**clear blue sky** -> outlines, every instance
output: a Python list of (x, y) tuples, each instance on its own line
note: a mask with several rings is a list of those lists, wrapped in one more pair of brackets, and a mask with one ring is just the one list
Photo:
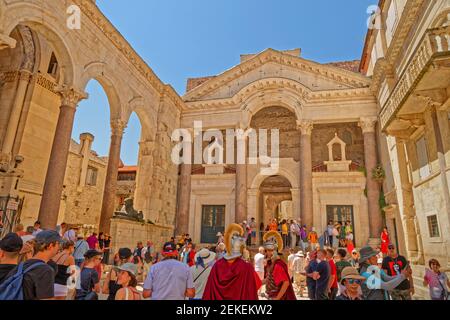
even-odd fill
[[(164, 82), (172, 85), (180, 94), (184, 94), (186, 79), (190, 77), (198, 77), (217, 74), (239, 63), (239, 55), (245, 53), (256, 53), (270, 47), (278, 50), (302, 48), (302, 57), (323, 63), (336, 61), (360, 59), (367, 29), (367, 9), (369, 5), (377, 4), (378, 0), (231, 0), (138, 0), (126, 1), (97, 0), (98, 6), (160, 78)], [(86, 89), (91, 98), (81, 103), (76, 116), (73, 137), (77, 140), (81, 132), (90, 132), (95, 135), (94, 148), (100, 155), (107, 155), (109, 147), (109, 108), (107, 99), (100, 85), (92, 80)], [(133, 114), (125, 134), (122, 146), (122, 159), (127, 164), (136, 164), (137, 160), (140, 125), (137, 116)]]

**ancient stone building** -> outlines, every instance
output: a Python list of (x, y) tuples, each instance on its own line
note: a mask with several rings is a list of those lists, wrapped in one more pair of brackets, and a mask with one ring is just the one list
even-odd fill
[(450, 265), (450, 113), (449, 109), (450, 103), (450, 5), (449, 1), (400, 0), (380, 1), (380, 12), (375, 15), (373, 21), (374, 26), (367, 36), (360, 70), (373, 78), (371, 89), (377, 98), (379, 107), (380, 152), (386, 171), (386, 180), (384, 184), (387, 205), (385, 209), (389, 229), (391, 236), (400, 248), (400, 252), (411, 260), (415, 269), (416, 291), (423, 296), (428, 296), (428, 290), (420, 287), (424, 272), (430, 258), (437, 258), (445, 269)]
[[(151, 239), (160, 244), (172, 235), (189, 232), (197, 243), (215, 243), (215, 234), (228, 224), (254, 218), (265, 225), (272, 216), (292, 218), (323, 232), (328, 219), (353, 223), (357, 247), (378, 243), (382, 227), (386, 223), (401, 252), (413, 262), (419, 282), (426, 262), (432, 256), (449, 265), (450, 223), (449, 165), (450, 161), (449, 80), (449, 2), (444, 0), (381, 0), (367, 37), (361, 62), (349, 61), (322, 64), (302, 58), (300, 50), (280, 51), (269, 49), (257, 54), (242, 55), (240, 63), (221, 74), (188, 80), (186, 94), (182, 97), (157, 77), (91, 0), (56, 1), (24, 0), (0, 1), (0, 209), (2, 216), (14, 221), (14, 212), (22, 211), (27, 222), (40, 218), (45, 228), (52, 228), (63, 219), (89, 218), (102, 231), (112, 231), (115, 246), (133, 246), (137, 240)], [(100, 120), (111, 126), (111, 146), (107, 159), (85, 156), (91, 136), (84, 136), (79, 147), (70, 138), (77, 104), (88, 97), (84, 92), (87, 84), (92, 78), (99, 82), (108, 96), (111, 118)], [(125, 222), (111, 218), (118, 205), (116, 195), (122, 137), (132, 111), (137, 114), (142, 126), (134, 196), (135, 209), (143, 212), (145, 219), (154, 223)], [(222, 133), (253, 129), (258, 134), (268, 129), (269, 141), (278, 134), (278, 146), (253, 155), (251, 146), (264, 146), (251, 135), (225, 137), (224, 143), (239, 147), (245, 146), (246, 153), (240, 155), (224, 150), (225, 163), (203, 161), (202, 147), (208, 149), (219, 142), (209, 129)], [(64, 201), (80, 191), (89, 198), (95, 196), (82, 180), (88, 177), (89, 165), (98, 169), (97, 183), (104, 183), (103, 194), (89, 211), (101, 208), (98, 221), (82, 207)], [(200, 161), (174, 163), (172, 134), (179, 128), (185, 128), (182, 144), (191, 145), (200, 139)], [(267, 157), (277, 150), (280, 162), (266, 163)], [(197, 160), (196, 152), (184, 154), (183, 158)]]
[[(269, 49), (261, 53), (241, 56), (241, 63), (219, 75), (188, 80), (188, 91), (183, 98), (187, 106), (181, 116), (181, 127), (195, 130), (194, 121), (201, 121), (204, 134), (210, 129), (256, 129), (279, 130), (279, 169), (267, 174), (261, 161), (251, 165), (250, 160), (244, 164), (228, 163), (222, 164), (198, 163), (181, 165), (178, 215), (177, 224), (179, 233), (189, 232), (196, 243), (214, 242), (216, 233), (232, 222), (241, 222), (254, 217), (258, 224), (267, 224), (270, 218), (279, 217), (281, 202), (284, 208), (289, 203), (291, 217), (323, 233), (329, 219), (345, 222), (350, 220), (354, 227), (356, 244), (361, 246), (370, 240), (375, 244), (378, 240), (382, 225), (382, 217), (379, 205), (380, 186), (370, 178), (366, 178), (364, 171), (371, 172), (378, 164), (375, 131), (377, 107), (375, 98), (369, 89), (371, 80), (355, 71), (355, 62), (321, 64), (301, 58), (299, 49), (283, 52)], [(252, 156), (247, 152), (247, 161)], [(247, 143), (252, 143), (249, 136)], [(269, 146), (268, 155), (272, 152)]]

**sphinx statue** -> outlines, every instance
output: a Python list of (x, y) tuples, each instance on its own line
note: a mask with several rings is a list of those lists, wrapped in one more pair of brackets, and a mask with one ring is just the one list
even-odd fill
[(134, 202), (133, 198), (127, 198), (126, 200), (125, 198), (123, 209), (122, 207), (121, 211), (116, 211), (114, 214), (114, 218), (126, 219), (129, 220), (133, 221), (144, 222), (144, 218), (143, 213), (144, 212), (140, 211), (139, 212), (134, 209)]

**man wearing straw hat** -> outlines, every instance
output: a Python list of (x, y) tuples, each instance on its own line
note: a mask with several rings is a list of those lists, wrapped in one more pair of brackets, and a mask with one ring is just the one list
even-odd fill
[(361, 276), (355, 268), (351, 267), (345, 267), (341, 273), (341, 285), (345, 288), (342, 292), (335, 300), (365, 300), (361, 294), (361, 284), (366, 280), (365, 277)]

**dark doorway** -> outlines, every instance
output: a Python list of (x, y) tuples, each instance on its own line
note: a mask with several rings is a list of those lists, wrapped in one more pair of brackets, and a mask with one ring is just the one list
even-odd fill
[(355, 237), (356, 232), (354, 222), (353, 206), (337, 205), (328, 205), (327, 208), (327, 223), (328, 225), (328, 221), (332, 220), (334, 223), (339, 222), (344, 226), (345, 226), (346, 222), (350, 221), (352, 227), (354, 240), (352, 241), (356, 244), (356, 235)]
[(204, 205), (202, 208), (202, 220), (201, 239), (201, 243), (206, 243), (213, 244), (217, 242), (217, 233), (220, 232), (223, 234), (225, 230), (225, 205)]

